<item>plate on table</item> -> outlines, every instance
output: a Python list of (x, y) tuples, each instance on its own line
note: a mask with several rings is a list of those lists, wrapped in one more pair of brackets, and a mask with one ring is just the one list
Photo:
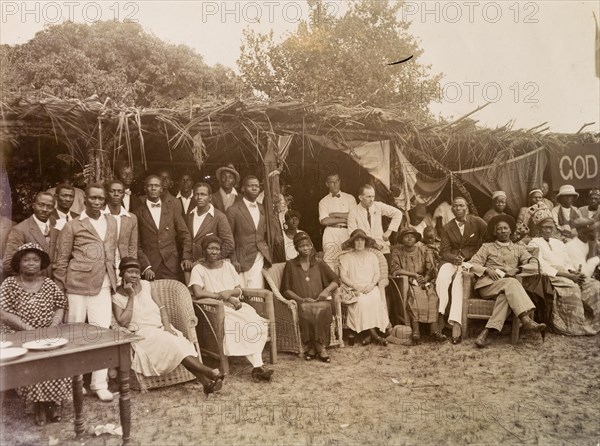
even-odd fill
[(56, 338), (51, 338), (49, 339), (39, 339), (34, 341), (30, 341), (23, 344), (23, 347), (29, 350), (40, 351), (44, 351), (57, 349), (63, 346), (68, 343), (68, 339), (62, 338), (54, 339)]
[(9, 341), (0, 341), (0, 348), (6, 348), (11, 347), (13, 343)]
[(20, 357), (26, 354), (28, 350), (26, 348), (18, 347), (11, 347), (7, 348), (0, 349), (0, 361), (7, 361), (15, 359)]

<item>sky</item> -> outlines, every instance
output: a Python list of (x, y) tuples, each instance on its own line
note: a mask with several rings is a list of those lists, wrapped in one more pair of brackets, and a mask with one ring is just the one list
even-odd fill
[[(600, 131), (600, 81), (594, 70), (595, 28), (593, 13), (600, 17), (600, 1), (467, 1), (406, 1), (399, 14), (400, 19), (411, 23), (410, 32), (418, 38), (424, 51), (419, 62), (431, 64), (433, 73), (443, 73), (444, 77), (437, 90), (439, 101), (430, 106), (433, 115), (456, 119), (490, 101), (489, 106), (473, 115), (480, 125), (496, 128), (514, 120), (514, 128), (530, 128), (546, 122), (551, 131), (574, 133), (585, 123), (594, 122), (587, 130)], [(294, 31), (299, 21), (308, 18), (308, 7), (304, 0), (278, 1), (162, 1), (61, 1), (37, 2), (1, 1), (0, 42), (6, 44), (25, 43), (46, 25), (62, 23), (66, 19), (88, 24), (96, 20), (136, 20), (147, 31), (168, 42), (188, 45), (198, 51), (210, 66), (219, 63), (235, 69), (244, 28), (267, 32), (272, 29), (279, 40)], [(328, 11), (340, 17), (347, 9), (346, 1), (324, 0)]]

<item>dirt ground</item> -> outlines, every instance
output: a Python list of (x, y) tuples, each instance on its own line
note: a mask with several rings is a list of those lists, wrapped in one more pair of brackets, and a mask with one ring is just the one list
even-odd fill
[[(194, 382), (143, 393), (132, 392), (132, 437), (134, 445), (236, 445), (240, 444), (369, 445), (482, 444), (596, 445), (600, 440), (600, 337), (566, 337), (549, 334), (543, 344), (538, 334), (522, 336), (518, 345), (511, 346), (507, 329), (485, 350), (475, 349), (472, 338), (459, 345), (426, 343), (419, 346), (354, 346), (331, 350), (332, 363), (308, 362), (294, 355), (280, 354), (272, 383), (251, 383), (250, 365), (239, 357), (231, 362), (232, 370), (221, 393), (205, 398), (200, 385)], [(6, 392), (2, 404), (1, 445), (120, 445), (120, 437), (106, 434), (96, 437), (88, 433), (76, 440), (73, 432), (72, 409), (66, 410), (62, 422), (36, 428), (31, 414), (26, 414), (14, 393)], [(108, 423), (119, 424), (118, 401), (108, 404), (90, 396), (83, 398), (87, 428)]]

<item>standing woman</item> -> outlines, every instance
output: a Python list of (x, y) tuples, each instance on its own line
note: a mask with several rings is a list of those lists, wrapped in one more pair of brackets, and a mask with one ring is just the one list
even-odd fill
[[(62, 323), (64, 314), (68, 306), (67, 300), (64, 294), (52, 280), (41, 275), (41, 271), (46, 269), (51, 263), (48, 255), (37, 243), (27, 243), (20, 246), (13, 256), (11, 262), (11, 267), (18, 275), (7, 278), (0, 287), (0, 333), (13, 333), (18, 331), (57, 326)], [(71, 392), (71, 378), (64, 378), (56, 380), (47, 381), (16, 389), (19, 396), (27, 403), (34, 403), (35, 415), (35, 423), (39, 426), (44, 425), (47, 420), (54, 422), (60, 421), (62, 416), (62, 401), (70, 398)]]
[(297, 257), (298, 253), (295, 248), (293, 240), (295, 236), (298, 232), (303, 232), (298, 229), (300, 221), (301, 216), (299, 212), (295, 210), (290, 210), (285, 213), (285, 221), (283, 227), (283, 234), (285, 247), (285, 251), (286, 261), (293, 259)]
[(294, 237), (293, 241), (298, 254), (296, 258), (288, 261), (284, 268), (281, 288), (283, 296), (298, 303), (300, 324), (301, 339), (305, 349), (305, 360), (311, 360), (316, 357), (323, 362), (329, 363), (331, 361), (326, 349), (330, 339), (330, 329), (332, 321), (332, 293), (339, 287), (339, 279), (330, 267), (323, 261), (316, 259), (312, 242), (309, 235), (304, 232), (298, 232)]

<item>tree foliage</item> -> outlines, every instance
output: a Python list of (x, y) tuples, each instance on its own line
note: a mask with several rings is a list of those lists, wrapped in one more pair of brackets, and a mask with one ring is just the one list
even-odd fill
[(146, 32), (136, 23), (120, 23), (108, 21), (90, 25), (68, 22), (46, 28), (25, 44), (9, 47), (5, 45), (0, 53), (3, 62), (7, 62), (2, 74), (7, 76), (2, 86), (4, 90), (11, 89), (41, 90), (63, 97), (78, 97), (83, 98), (96, 94), (102, 99), (108, 97), (120, 103), (147, 106), (172, 106), (173, 102), (193, 96), (214, 97), (225, 91), (234, 91), (236, 77), (233, 71), (222, 66), (210, 67), (196, 51), (188, 46), (165, 43), (155, 36)]
[[(350, 2), (348, 13), (338, 18), (328, 15), (322, 0), (309, 0), (311, 15), (309, 20), (300, 22), (296, 31), (279, 43), (275, 43), (273, 32), (261, 35), (250, 30), (245, 30), (238, 64), (243, 80), (251, 87), (272, 98), (278, 97), (308, 100), (340, 100), (351, 104), (364, 103), (377, 106), (398, 104), (411, 115), (428, 114), (427, 107), (436, 95), (435, 87), (442, 75), (429, 75), (430, 67), (417, 62), (423, 51), (408, 30), (410, 24), (399, 19), (402, 2), (391, 2), (379, 0), (363, 0)], [(386, 64), (406, 58), (411, 55), (414, 59), (405, 63), (391, 66)]]

